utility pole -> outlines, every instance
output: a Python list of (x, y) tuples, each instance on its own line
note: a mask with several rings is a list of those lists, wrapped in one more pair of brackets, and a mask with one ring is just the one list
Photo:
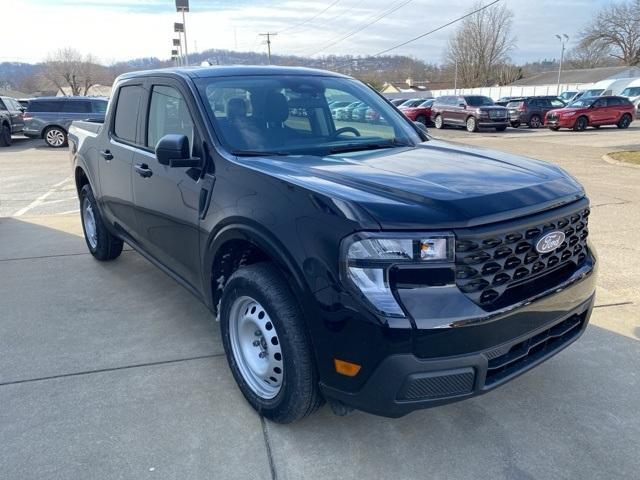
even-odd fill
[(271, 36), (276, 36), (277, 34), (278, 33), (273, 33), (267, 32), (269, 33), (261, 33), (258, 35), (262, 36), (266, 36), (267, 40), (266, 40), (268, 51), (268, 63), (270, 66), (271, 62), (271, 39), (270, 41)]
[(558, 34), (554, 35), (560, 40), (562, 46), (561, 51), (561, 56), (559, 66), (558, 78), (557, 83), (557, 90), (556, 95), (559, 95), (560, 86), (562, 69), (563, 62), (566, 43), (568, 42), (569, 36), (565, 34)]

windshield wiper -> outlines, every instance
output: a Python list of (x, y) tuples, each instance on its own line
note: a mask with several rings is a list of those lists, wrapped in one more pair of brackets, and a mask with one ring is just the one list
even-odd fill
[(339, 153), (357, 151), (372, 150), (389, 148), (400, 147), (413, 147), (414, 145), (410, 143), (406, 142), (399, 141), (394, 139), (390, 141), (385, 142), (369, 143), (354, 143), (346, 145), (338, 146), (329, 149), (329, 153)]
[(262, 156), (286, 156), (290, 155), (289, 153), (280, 151), (266, 151), (244, 150), (231, 150), (230, 153), (237, 156), (255, 157)]

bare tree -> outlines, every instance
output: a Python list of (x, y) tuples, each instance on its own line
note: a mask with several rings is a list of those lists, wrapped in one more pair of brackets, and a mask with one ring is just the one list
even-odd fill
[(609, 48), (609, 54), (625, 65), (635, 65), (640, 64), (640, 0), (632, 0), (610, 4), (599, 11), (595, 18), (582, 33), (582, 44), (594, 47)]
[[(446, 61), (449, 65), (457, 65), (459, 87), (469, 87), (488, 86), (497, 81), (498, 73), (495, 66), (509, 63), (509, 53), (515, 45), (515, 39), (511, 34), (513, 14), (505, 5), (501, 4), (484, 9), (466, 18), (449, 41), (445, 55)], [(472, 10), (482, 8), (482, 2), (477, 2)]]
[(568, 52), (567, 59), (572, 68), (581, 69), (601, 67), (610, 65), (613, 61), (610, 56), (611, 51), (611, 47), (607, 44), (600, 42), (586, 42), (582, 41), (579, 45)]
[(91, 87), (99, 83), (100, 79), (104, 76), (105, 68), (98, 64), (95, 58), (91, 55), (83, 55), (75, 49), (67, 47), (56, 51), (48, 56), (42, 67), (43, 76), (63, 94), (67, 88), (72, 95), (87, 95)]
[(496, 67), (496, 82), (500, 85), (509, 85), (514, 82), (523, 78), (524, 76), (522, 68), (515, 65), (509, 64), (504, 64)]

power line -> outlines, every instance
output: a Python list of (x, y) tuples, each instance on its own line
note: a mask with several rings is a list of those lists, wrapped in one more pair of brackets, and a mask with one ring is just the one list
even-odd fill
[(377, 53), (371, 56), (378, 56), (413, 42), (426, 36), (432, 34), (449, 26), (468, 17), (485, 9), (501, 1), (502, 0), (494, 0), (494, 1), (486, 5), (464, 15), (443, 25), (418, 36)]
[(303, 21), (286, 28), (278, 32), (279, 33), (283, 33), (296, 28), (305, 24), (313, 20), (321, 15), (327, 11), (332, 7), (341, 1), (342, 0), (335, 0), (335, 1), (318, 13), (311, 17)]
[(340, 37), (339, 39), (324, 46), (308, 55), (312, 56), (325, 50), (355, 35), (365, 29), (374, 24), (408, 4), (414, 0), (404, 0), (401, 4), (391, 7), (383, 12), (377, 16), (372, 20)]

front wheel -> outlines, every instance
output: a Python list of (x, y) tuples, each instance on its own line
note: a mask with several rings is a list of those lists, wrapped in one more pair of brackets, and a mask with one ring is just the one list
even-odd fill
[(576, 121), (573, 128), (574, 131), (585, 131), (588, 125), (588, 120), (586, 117), (582, 116), (575, 120)]
[(617, 127), (621, 129), (625, 129), (629, 127), (632, 121), (632, 118), (630, 114), (626, 113), (621, 117), (621, 118), (616, 125), (617, 125)]
[(269, 263), (259, 263), (240, 268), (230, 278), (224, 289), (220, 306), (220, 313), (222, 337), (226, 355), (233, 375), (243, 395), (258, 413), (277, 423), (290, 423), (313, 413), (322, 403), (311, 347), (300, 308), (287, 282), (275, 266)]
[(123, 247), (123, 241), (110, 233), (107, 229), (103, 221), (91, 188), (89, 184), (85, 184), (80, 192), (80, 210), (83, 229), (86, 242), (90, 252), (95, 258), (101, 261), (106, 261), (115, 259), (121, 254)]
[(6, 125), (2, 125), (1, 127), (0, 125), (0, 146), (3, 147), (7, 147), (11, 145), (12, 141), (11, 135), (11, 131), (10, 127)]
[(534, 129), (539, 128), (542, 126), (542, 122), (540, 116), (538, 115), (532, 115), (529, 122), (529, 127)]
[(476, 119), (473, 117), (469, 117), (466, 122), (466, 128), (468, 132), (476, 132), (478, 128)]
[(442, 129), (444, 126), (442, 115), (437, 115), (434, 120), (434, 124), (435, 128), (440, 129)]
[(44, 133), (44, 139), (48, 146), (55, 148), (59, 148), (67, 145), (67, 132), (63, 129), (59, 127), (49, 127)]

